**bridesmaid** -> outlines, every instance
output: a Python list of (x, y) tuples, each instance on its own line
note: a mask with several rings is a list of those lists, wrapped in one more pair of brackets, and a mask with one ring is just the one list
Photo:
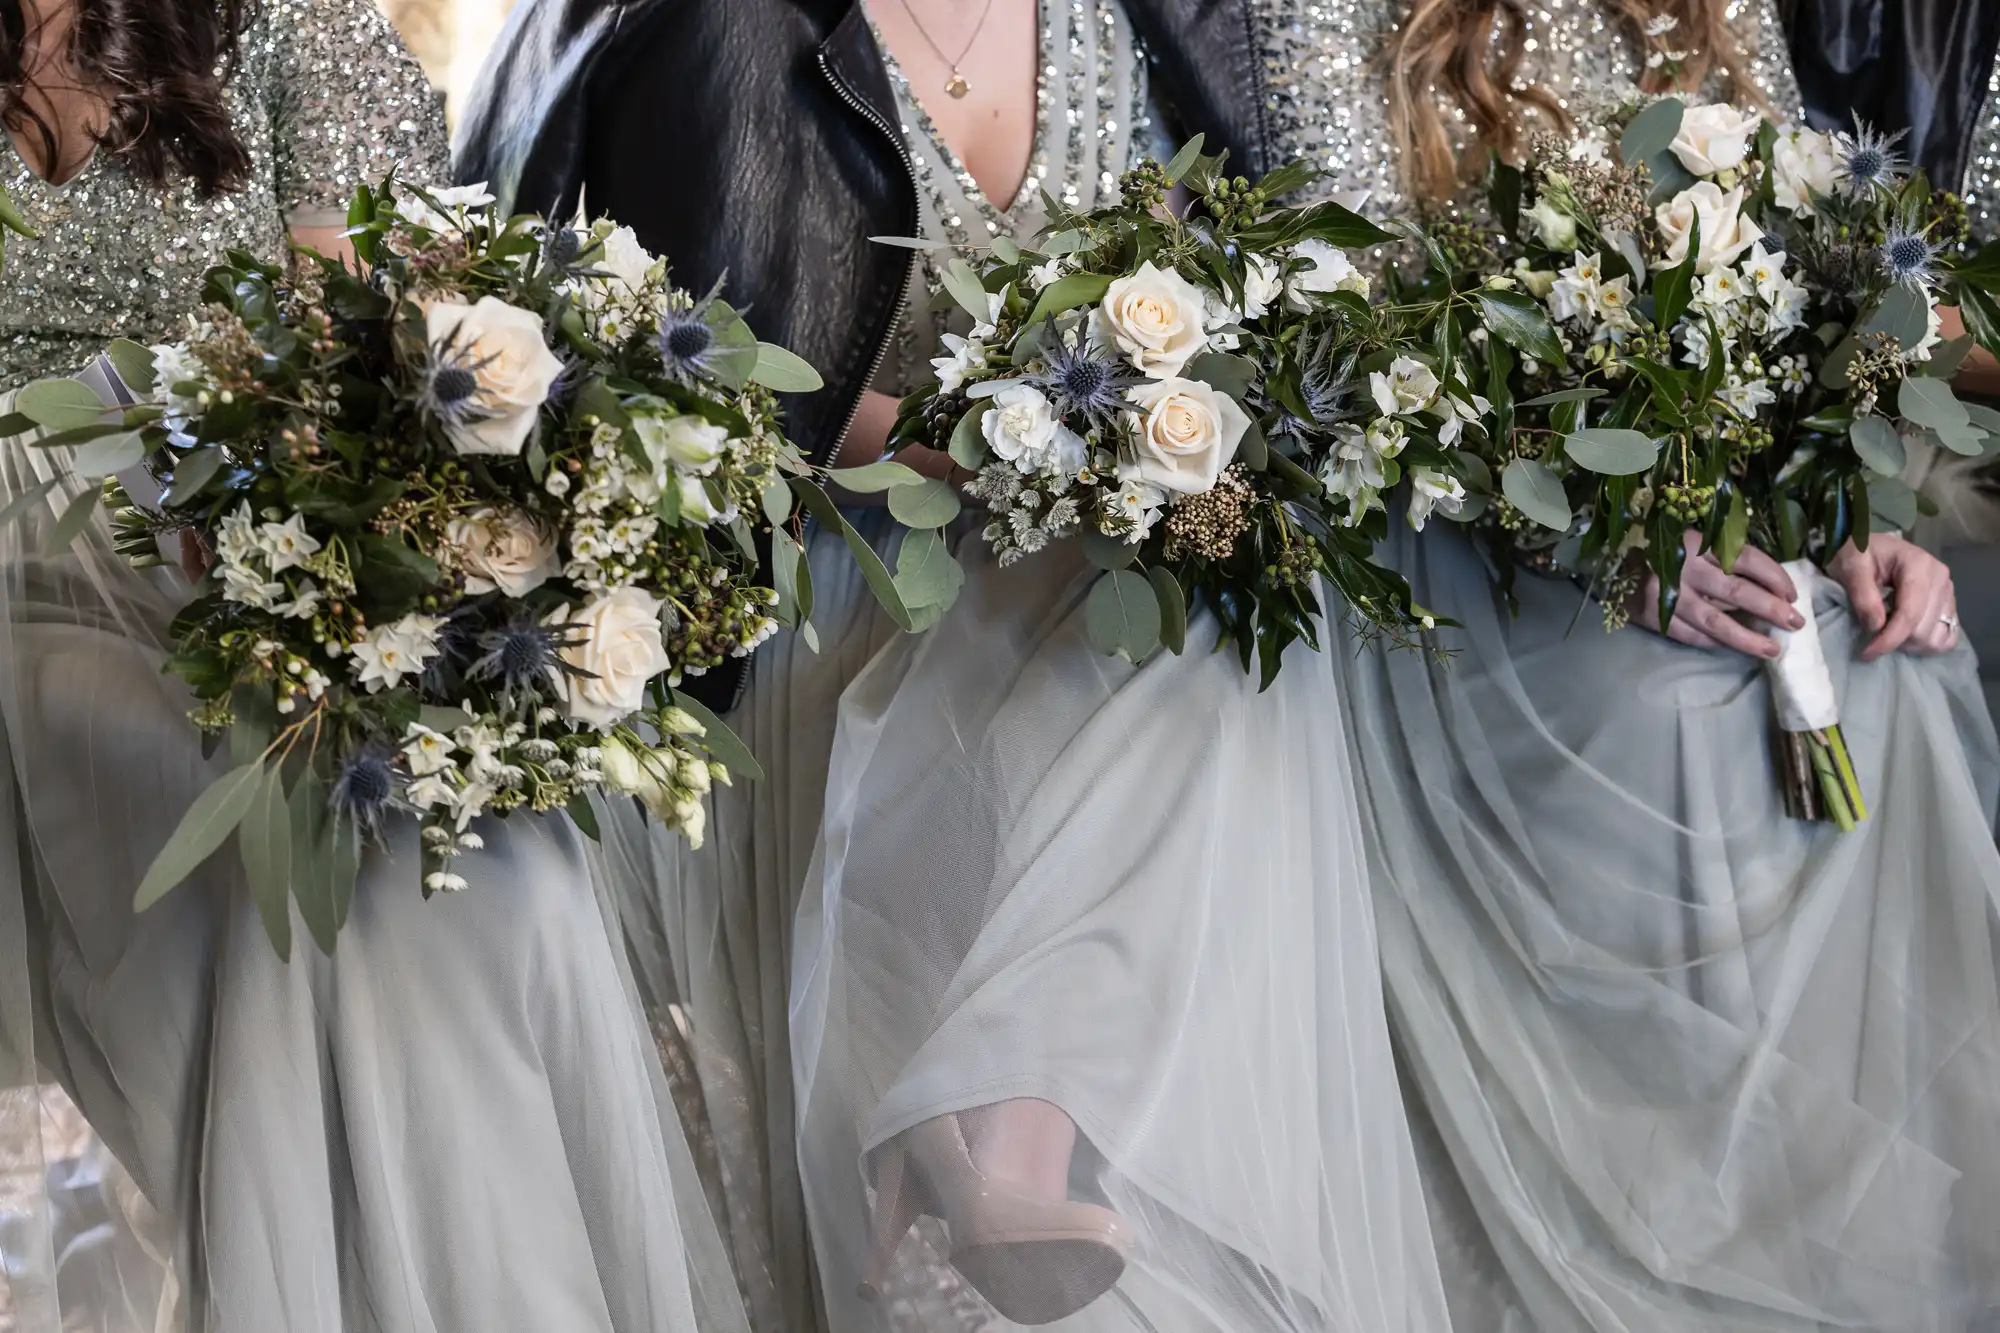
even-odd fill
[[(1694, 581), (1702, 611), (1673, 644), (1639, 628), (1603, 634), (1569, 583), (1524, 575), (1517, 615), (1498, 600), (1474, 534), (1435, 524), (1420, 537), (1400, 532), (1390, 550), (1426, 605), (1459, 622), (1451, 664), (1351, 648), (1343, 704), (1359, 770), (1392, 1019), (1425, 1126), (1419, 1136), (1455, 1327), (1463, 1333), (1689, 1333), (1696, 1330), (1971, 1330), (2000, 1302), (2000, 987), (2000, 859), (1990, 838), (2000, 756), (1968, 651), (1953, 647), (1948, 582), (1916, 547), (1880, 536), (1869, 563), (1847, 556), (1814, 600), (1875, 817), (1852, 836), (1784, 818), (1765, 741), (1770, 706), (1759, 657), (1772, 646), (1727, 613), (1768, 609), (1783, 577), (1768, 561), (1747, 562), (1739, 582), (1705, 566)], [(1667, 15), (1706, 92), (1756, 100), (1795, 116), (1798, 97), (1774, 14), (1766, 5), (1356, 0), (1331, 13), (1298, 0), (1259, 0), (1287, 97), (1280, 130), (1332, 169), (1331, 189), (1373, 186), (1381, 208), (1455, 200), (1478, 216), (1472, 147), (1515, 148), (1531, 127), (1605, 102), (1643, 75), (1645, 23)], [(1896, 584), (1898, 615), (1885, 617), (1877, 581)]]
[[(183, 813), (228, 761), (203, 758), (183, 690), (161, 671), (167, 624), (188, 593), (177, 573), (135, 571), (115, 553), (102, 515), (61, 555), (43, 549), (74, 481), (0, 533), (0, 822), (0, 1161), (29, 1164), (27, 1181), (10, 1180), (0, 1301), (19, 1333), (95, 1328), (216, 1333), (388, 1333), (555, 1328), (600, 1333), (743, 1333), (746, 1323), (610, 938), (578, 836), (560, 818), (488, 826), (471, 893), (425, 904), (415, 890), (413, 827), (367, 862), (334, 957), (301, 948), (286, 965), (269, 946), (232, 855), (219, 856), (143, 917), (131, 911), (133, 889)], [(265, 0), (253, 12), (210, 0), (30, 0), (0, 4), (0, 88), (10, 138), (0, 149), (7, 188), (41, 238), (12, 248), (0, 285), (0, 387), (79, 367), (116, 335), (167, 340), (198, 307), (202, 272), (230, 246), (279, 255), (287, 239), (336, 248), (350, 190), (393, 169), (425, 182), (444, 174), (443, 130), (433, 97), (370, 0)], [(58, 1251), (40, 1190), (38, 1080), (59, 1079), (119, 1162), (107, 1216), (135, 1236), (133, 1251), (93, 1267), (79, 1245)], [(53, 475), (48, 452), (11, 443), (0, 455), (0, 503)]]

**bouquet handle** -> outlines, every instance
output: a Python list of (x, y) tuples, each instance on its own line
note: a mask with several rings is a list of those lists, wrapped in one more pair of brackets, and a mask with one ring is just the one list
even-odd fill
[(1840, 727), (1838, 704), (1813, 607), (1813, 590), (1821, 574), (1808, 560), (1794, 560), (1783, 566), (1795, 586), (1794, 608), (1804, 620), (1803, 628), (1794, 631), (1773, 625), (1770, 632), (1780, 647), (1780, 655), (1767, 665), (1776, 720), (1776, 758), (1787, 811), (1795, 819), (1833, 822), (1844, 831), (1851, 831), (1869, 815)]

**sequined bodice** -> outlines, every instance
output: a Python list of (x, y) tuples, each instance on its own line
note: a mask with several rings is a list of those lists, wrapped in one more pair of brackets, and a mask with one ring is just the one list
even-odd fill
[(1963, 186), (1969, 221), (1976, 236), (1984, 240), (2000, 238), (2000, 58), (1996, 58), (1996, 65), (1989, 80), (1986, 100), (1977, 126)]
[(0, 137), (0, 177), (38, 239), (10, 238), (0, 279), (0, 391), (37, 377), (74, 371), (116, 336), (156, 342), (178, 326), (198, 303), (202, 275), (231, 246), (282, 257), (286, 227), (338, 224), (356, 184), (385, 175), (397, 163), (409, 178), (442, 183), (449, 171), (441, 111), (422, 74), (371, 0), (263, 0), (226, 93), (237, 128), (253, 158), (251, 176), (244, 188), (210, 199), (185, 178), (160, 189), (140, 179), (102, 150), (68, 183), (53, 186), (30, 171), (9, 142)]
[[(1270, 109), (1278, 137), (1279, 157), (1304, 156), (1330, 174), (1320, 187), (1327, 192), (1370, 191), (1367, 211), (1375, 215), (1408, 213), (1409, 203), (1387, 117), (1387, 98), (1377, 59), (1395, 28), (1409, 11), (1410, 0), (1247, 0), (1259, 21)], [(1646, 51), (1640, 38), (1600, 0), (1527, 0), (1527, 41), (1519, 78), (1548, 90), (1579, 114), (1616, 99), (1641, 74)], [(1728, 18), (1749, 58), (1747, 73), (1776, 111), (1789, 118), (1799, 115), (1800, 97), (1775, 6), (1770, 0), (1736, 0)]]
[[(1117, 0), (1040, 0), (1041, 58), (1038, 65), (1036, 133), (1027, 175), (1016, 198), (1003, 207), (987, 199), (924, 110), (923, 98), (946, 93), (914, 88), (877, 33), (896, 101), (902, 137), (918, 186), (922, 237), (959, 246), (985, 245), (1002, 235), (1025, 242), (1048, 223), (1042, 199), (1044, 189), (1075, 208), (1093, 208), (1115, 197), (1117, 179), (1138, 156), (1157, 151), (1142, 54)], [(945, 330), (949, 314), (928, 309), (928, 293), (938, 289), (950, 252), (919, 253), (901, 330), (874, 385), (897, 395), (924, 379)]]

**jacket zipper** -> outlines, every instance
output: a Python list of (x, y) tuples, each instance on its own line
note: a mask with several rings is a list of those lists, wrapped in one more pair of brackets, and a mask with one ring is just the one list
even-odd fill
[[(818, 63), (827, 80), (841, 100), (879, 130), (891, 143), (904, 170), (913, 214), (921, 218), (921, 202), (909, 156), (899, 133), (847, 86), (832, 65), (825, 50), (817, 51)], [(858, 416), (863, 399), (886, 360), (908, 302), (908, 279), (906, 275), (885, 335), (879, 341), (861, 387), (833, 444), (827, 463), (835, 462), (849, 432)]]

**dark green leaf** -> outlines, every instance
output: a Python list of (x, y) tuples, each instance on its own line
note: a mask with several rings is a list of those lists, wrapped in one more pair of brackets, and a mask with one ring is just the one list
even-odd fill
[(1205, 353), (1189, 360), (1182, 373), (1185, 378), (1204, 382), (1241, 403), (1246, 399), (1257, 376), (1257, 365), (1247, 357), (1216, 353)]
[(270, 941), (281, 959), (289, 960), (291, 940), (290, 914), (292, 861), (291, 840), (291, 815), (278, 769), (263, 770), (241, 821), (238, 846), (249, 888)]
[(573, 795), (565, 807), (566, 812), (580, 832), (592, 842), (602, 842), (602, 836), (596, 812), (587, 793), (579, 791)]
[(1180, 147), (1165, 169), (1166, 180), (1170, 185), (1179, 183), (1188, 173), (1202, 153), (1205, 135), (1199, 134)]
[(134, 898), (134, 911), (144, 911), (175, 887), (212, 855), (241, 823), (257, 795), (265, 772), (261, 760), (231, 770), (197, 797), (144, 876)]
[(1966, 326), (1979, 345), (1995, 356), (2000, 356), (2000, 302), (1987, 292), (1971, 287), (1962, 287), (1960, 291), (1960, 310)]
[(1988, 243), (1973, 257), (1957, 265), (1954, 271), (1961, 283), (1966, 283), (1986, 293), (2000, 293), (2000, 239)]
[(1188, 608), (1186, 595), (1175, 575), (1163, 565), (1154, 565), (1147, 572), (1147, 577), (1152, 586), (1159, 608), (1160, 625), (1159, 634), (1162, 645), (1177, 656), (1184, 651), (1187, 631)]
[(1697, 279), (1696, 274), (1700, 242), (1700, 220), (1698, 214), (1690, 231), (1687, 255), (1682, 263), (1659, 273), (1653, 283), (1655, 306), (1654, 326), (1665, 331), (1673, 330), (1690, 305)]
[(704, 705), (678, 690), (672, 692), (673, 703), (694, 718), (705, 730), (699, 742), (712, 758), (723, 765), (733, 777), (742, 777), (761, 782), (765, 777), (764, 770), (741, 739), (715, 714)]
[(1085, 604), (1085, 627), (1093, 647), (1107, 655), (1121, 655), (1136, 664), (1141, 662), (1161, 644), (1161, 613), (1158, 599), (1148, 579), (1129, 569), (1105, 572), (1092, 587)]
[(1553, 325), (1539, 305), (1529, 297), (1515, 292), (1481, 288), (1476, 294), (1486, 326), (1503, 341), (1528, 355), (1553, 365), (1560, 365), (1565, 359)]
[(1517, 403), (1519, 407), (1549, 406), (1572, 402), (1583, 402), (1606, 396), (1607, 391), (1601, 388), (1584, 386), (1550, 393)]
[(1252, 472), (1263, 472), (1268, 469), (1270, 453), (1268, 443), (1260, 423), (1253, 418), (1238, 446), (1239, 456)]

